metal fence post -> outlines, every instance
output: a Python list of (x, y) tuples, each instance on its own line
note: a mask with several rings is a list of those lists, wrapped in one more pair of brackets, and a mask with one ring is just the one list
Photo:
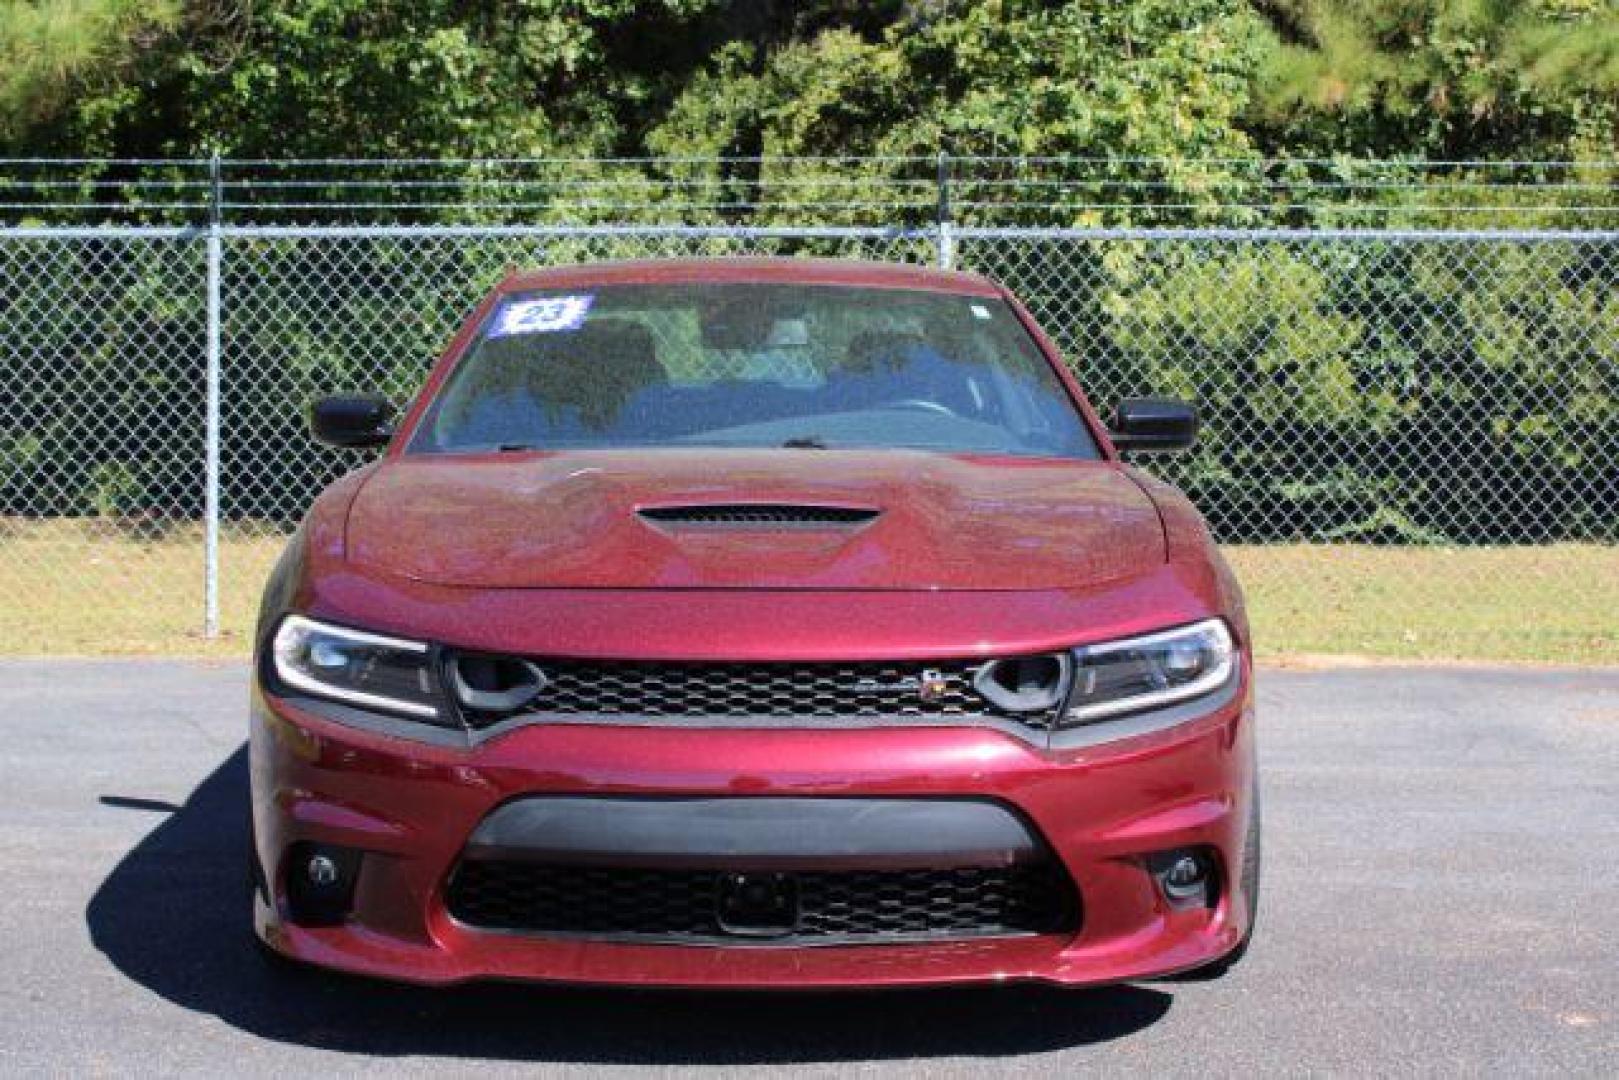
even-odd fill
[(947, 154), (941, 149), (937, 161), (937, 203), (936, 216), (937, 238), (937, 257), (939, 269), (954, 270), (954, 242), (953, 227), (950, 218), (949, 185), (949, 163)]
[(206, 395), (205, 418), (205, 546), (204, 637), (212, 639), (219, 635), (220, 430), (222, 236), (221, 231), (222, 191), (221, 160), (216, 153), (210, 161), (211, 192), (209, 225), (206, 242)]

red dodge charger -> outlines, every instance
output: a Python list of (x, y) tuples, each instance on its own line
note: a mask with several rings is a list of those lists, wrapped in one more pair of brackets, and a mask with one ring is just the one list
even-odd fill
[(1241, 594), (1198, 514), (1180, 492), (1121, 462), (1120, 452), (1182, 448), (1195, 437), (1194, 411), (1170, 399), (1126, 399), (1105, 427), (1031, 315), (1006, 290), (979, 276), (847, 261), (724, 259), (591, 265), (509, 276), (474, 312), (397, 424), (379, 397), (329, 397), (313, 407), (313, 433), (326, 444), (387, 448), (319, 496), (268, 582), (258, 629), (252, 707), (253, 903), (257, 935), (275, 954), (347, 971), (431, 984), (487, 978), (698, 987), (838, 987), (1036, 980), (1073, 986), (1228, 968), (1251, 937), (1260, 869), (1251, 660)]

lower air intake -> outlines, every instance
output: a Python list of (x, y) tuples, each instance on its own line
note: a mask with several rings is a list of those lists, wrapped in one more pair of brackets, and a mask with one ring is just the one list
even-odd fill
[[(783, 890), (797, 910), (769, 943), (829, 944), (1013, 936), (1071, 930), (1077, 926), (1078, 902), (1064, 874), (1050, 863), (1006, 867), (802, 872), (791, 875)], [(727, 871), (554, 865), (480, 860), (463, 862), (453, 877), (448, 894), (449, 911), (462, 924), (483, 929), (638, 940), (745, 943), (751, 940), (725, 925), (721, 910), (728, 880), (737, 876)]]

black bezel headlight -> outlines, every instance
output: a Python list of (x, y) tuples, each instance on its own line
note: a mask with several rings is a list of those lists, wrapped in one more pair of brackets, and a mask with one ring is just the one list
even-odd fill
[(302, 615), (287, 615), (279, 625), (271, 643), (271, 660), (277, 681), (289, 689), (363, 709), (382, 711), (439, 723), (447, 722), (435, 651), (428, 643), (393, 637), (317, 621)]
[(1090, 645), (1076, 650), (1072, 690), (1063, 713), (1062, 726), (1078, 726), (1123, 715), (1164, 708), (1217, 692), (1229, 683), (1237, 666), (1237, 653), (1229, 630), (1222, 619), (1215, 618), (1165, 631)]

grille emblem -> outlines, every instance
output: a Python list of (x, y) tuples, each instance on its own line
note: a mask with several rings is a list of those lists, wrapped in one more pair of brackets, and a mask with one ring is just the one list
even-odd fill
[(934, 669), (926, 669), (918, 676), (903, 676), (896, 679), (886, 680), (870, 677), (862, 677), (852, 684), (853, 693), (889, 696), (913, 695), (925, 702), (935, 702), (945, 697), (949, 689), (949, 682), (943, 673)]
[(924, 702), (934, 702), (942, 699), (949, 693), (949, 681), (940, 671), (933, 669), (927, 669), (922, 672), (917, 696)]

